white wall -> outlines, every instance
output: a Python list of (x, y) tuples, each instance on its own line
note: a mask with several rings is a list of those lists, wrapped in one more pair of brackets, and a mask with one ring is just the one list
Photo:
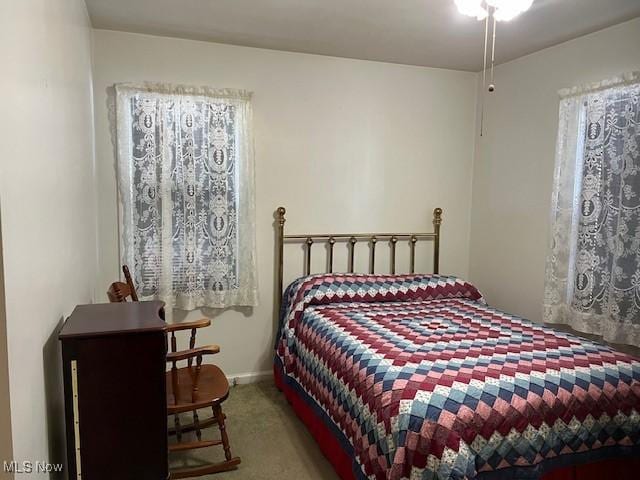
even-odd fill
[[(90, 302), (96, 273), (95, 252), (95, 206), (93, 180), (93, 117), (92, 113), (90, 27), (84, 2), (80, 0), (21, 0), (2, 2), (0, 14), (0, 62), (3, 66), (0, 89), (3, 93), (3, 112), (0, 118), (0, 193), (8, 347), (13, 454), (16, 460), (41, 460), (62, 461), (64, 431), (60, 371), (61, 362), (56, 329), (63, 316), (68, 315), (76, 304)], [(49, 478), (44, 474), (33, 474), (28, 478)], [(2, 418), (3, 429), (9, 419)]]
[(550, 206), (559, 102), (557, 91), (562, 88), (601, 80), (624, 72), (640, 69), (640, 18), (541, 51), (497, 67), (495, 74), (496, 92), (490, 95), (485, 110), (485, 135), (477, 139), (478, 151), (474, 167), (470, 265), (470, 278), (485, 294), (492, 305), (535, 321), (541, 321), (544, 277), (544, 266), (549, 229)]
[[(467, 275), (471, 177), (474, 136), (476, 74), (273, 51), (134, 34), (94, 30), (94, 79), (97, 169), (99, 204), (99, 257), (98, 294), (119, 276), (116, 186), (113, 149), (109, 131), (106, 92), (114, 83), (146, 80), (253, 90), (256, 157), (257, 238), (260, 304), (254, 311), (228, 311), (217, 318), (202, 341), (220, 343), (223, 352), (216, 359), (229, 375), (270, 370), (272, 364), (274, 243), (273, 212), (278, 205), (287, 206), (288, 232), (333, 231), (431, 230), (432, 209), (438, 205), (444, 208), (442, 272)], [(288, 263), (289, 277), (301, 274), (302, 262), (299, 254), (295, 265)]]

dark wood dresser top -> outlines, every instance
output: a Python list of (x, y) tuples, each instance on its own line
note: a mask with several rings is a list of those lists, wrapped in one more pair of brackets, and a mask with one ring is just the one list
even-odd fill
[(76, 307), (63, 326), (59, 335), (59, 339), (105, 336), (129, 333), (157, 331), (163, 331), (166, 326), (161, 312), (164, 306), (164, 302), (158, 301), (150, 301), (146, 302), (132, 302), (80, 305)]

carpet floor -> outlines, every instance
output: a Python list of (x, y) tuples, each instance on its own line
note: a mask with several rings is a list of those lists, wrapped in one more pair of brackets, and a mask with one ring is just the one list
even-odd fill
[[(297, 417), (281, 392), (275, 386), (271, 381), (231, 387), (230, 396), (223, 404), (223, 410), (227, 417), (227, 427), (233, 455), (242, 458), (238, 470), (200, 477), (204, 479), (263, 480), (289, 479), (298, 480), (335, 480), (339, 478), (304, 425)], [(194, 466), (225, 459), (222, 447), (211, 447), (186, 453), (172, 454), (170, 460), (170, 467)], [(203, 438), (219, 438), (219, 430), (216, 426), (206, 429)], [(190, 423), (190, 417), (186, 415), (182, 424)], [(192, 438), (186, 434), (182, 441), (187, 441)], [(206, 412), (202, 411), (201, 420), (206, 417)]]

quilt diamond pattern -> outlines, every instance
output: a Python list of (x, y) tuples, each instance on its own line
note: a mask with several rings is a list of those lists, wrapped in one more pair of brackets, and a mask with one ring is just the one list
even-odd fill
[(352, 445), (364, 476), (373, 479), (460, 479), (503, 468), (534, 465), (551, 458), (603, 449), (640, 446), (640, 361), (605, 346), (556, 331), (487, 306), (476, 287), (458, 278), (434, 275), (323, 275), (300, 278), (286, 290), (276, 351), (285, 369), (328, 415)]

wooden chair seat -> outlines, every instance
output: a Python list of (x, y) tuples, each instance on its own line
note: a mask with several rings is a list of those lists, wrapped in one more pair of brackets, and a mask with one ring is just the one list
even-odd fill
[(220, 368), (215, 365), (207, 364), (203, 364), (198, 375), (198, 383), (197, 394), (192, 399), (193, 389), (193, 383), (196, 373), (196, 367), (185, 367), (177, 369), (177, 377), (178, 391), (174, 393), (172, 371), (166, 372), (167, 388), (167, 405), (168, 413), (172, 414), (196, 410), (202, 408), (213, 406), (222, 402), (229, 396), (229, 384), (226, 377)]

